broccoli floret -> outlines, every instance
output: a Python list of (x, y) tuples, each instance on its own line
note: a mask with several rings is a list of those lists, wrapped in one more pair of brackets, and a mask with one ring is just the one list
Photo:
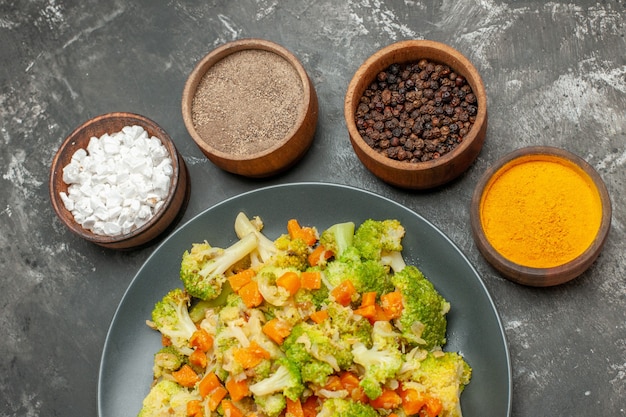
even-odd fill
[(402, 367), (403, 361), (403, 356), (399, 349), (398, 338), (399, 334), (396, 333), (389, 322), (378, 321), (374, 323), (372, 335), (373, 345), (369, 350), (363, 343), (355, 343), (352, 349), (354, 357), (354, 362), (362, 366), (364, 370), (360, 384), (367, 396), (371, 399), (377, 399), (382, 393), (382, 386), (386, 381), (395, 377)]
[(170, 374), (174, 371), (178, 370), (181, 366), (187, 362), (187, 357), (171, 344), (170, 346), (166, 346), (160, 349), (154, 356), (153, 374), (155, 379), (156, 379), (166, 374)]
[(401, 293), (403, 298), (403, 309), (401, 315), (396, 321), (396, 325), (401, 331), (404, 338), (408, 344), (413, 346), (418, 345), (428, 350), (444, 345), (446, 341), (446, 330), (447, 324), (446, 315), (450, 308), (450, 304), (439, 294), (432, 284), (421, 272), (417, 267), (411, 265), (392, 275), (392, 282)]
[(267, 263), (284, 268), (294, 268), (300, 271), (306, 270), (308, 266), (308, 256), (311, 252), (311, 248), (303, 239), (291, 239), (288, 234), (283, 234), (274, 241), (275, 245), (278, 250), (277, 254)]
[(345, 255), (351, 252), (349, 247), (344, 253), (344, 256), (327, 264), (324, 270), (324, 275), (329, 284), (334, 287), (346, 280), (350, 280), (358, 293), (372, 292), (376, 292), (379, 296), (393, 290), (388, 271), (382, 263), (373, 260), (348, 258)]
[(286, 399), (282, 394), (278, 393), (276, 394), (271, 394), (260, 396), (255, 396), (255, 403), (267, 417), (276, 417), (280, 415), (282, 411), (286, 408)]
[(379, 260), (385, 250), (387, 252), (393, 251), (402, 252), (402, 240), (405, 234), (405, 230), (399, 221), (394, 219), (379, 220), (367, 219), (355, 230), (354, 245), (366, 259)]
[(187, 417), (187, 403), (192, 400), (200, 400), (201, 398), (197, 392), (189, 390), (170, 380), (162, 380), (153, 386), (148, 394), (143, 401), (142, 407), (137, 417), (155, 417), (160, 416)]
[[(330, 326), (338, 333), (340, 338), (345, 342), (351, 345), (357, 342), (361, 342), (369, 348), (372, 342), (371, 338), (372, 330), (372, 326), (370, 322), (362, 317), (354, 314), (354, 310), (348, 306), (344, 306), (335, 302), (329, 302), (326, 309), (329, 315), (330, 320), (323, 322), (320, 326)], [(331, 330), (327, 332), (331, 335)]]
[(255, 262), (253, 263), (264, 263), (269, 262), (271, 258), (277, 254), (278, 250), (275, 245), (274, 242), (262, 233), (263, 226), (264, 226), (262, 221), (257, 215), (251, 219), (247, 217), (245, 213), (240, 212), (235, 219), (234, 228), (236, 234), (240, 239), (249, 234), (253, 234), (257, 237), (258, 245), (251, 255)]
[(194, 297), (204, 300), (217, 298), (220, 294), (224, 283), (227, 279), (226, 273), (236, 264), (258, 247), (258, 241), (256, 235), (248, 234), (226, 249), (212, 247), (208, 242), (193, 244), (191, 248), (183, 254), (181, 263), (180, 276), (186, 290)]
[(320, 385), (325, 385), (328, 376), (338, 371), (346, 369), (352, 365), (352, 359), (351, 346), (346, 341), (341, 339), (340, 335), (336, 328), (310, 324), (306, 322), (301, 322), (296, 325), (283, 343), (283, 348), (287, 357), (296, 363), (300, 367), (303, 382), (311, 382)]
[(379, 415), (377, 411), (372, 407), (364, 403), (356, 402), (351, 400), (338, 398), (332, 398), (324, 400), (320, 411), (317, 415), (317, 417), (378, 417)]
[(281, 393), (286, 397), (294, 401), (299, 398), (304, 391), (305, 387), (302, 383), (300, 372), (297, 365), (291, 361), (285, 358), (279, 358), (275, 363), (279, 366), (271, 376), (253, 384), (249, 388), (254, 397), (261, 396), (266, 396), (272, 394)]
[(444, 352), (439, 351), (428, 353), (424, 359), (419, 354), (414, 358), (407, 360), (402, 373), (398, 378), (402, 383), (405, 389), (411, 388), (439, 400), (442, 405), (442, 415), (448, 417), (461, 417), (460, 396), (466, 385), (470, 382), (472, 369), (462, 356), (455, 352)]
[(227, 303), (228, 298), (233, 292), (232, 288), (227, 280), (222, 286), (220, 295), (213, 299), (202, 300), (198, 299), (194, 301), (189, 309), (190, 316), (195, 323), (202, 321), (205, 317), (208, 310), (213, 310), (217, 311)]
[(352, 246), (355, 229), (355, 224), (352, 222), (346, 222), (342, 223), (338, 223), (331, 226), (322, 232), (320, 236), (319, 243), (324, 246), (324, 248), (331, 251), (335, 258), (339, 258), (348, 247)]
[[(328, 302), (329, 292), (330, 294), (329, 288), (325, 285), (321, 285), (320, 289), (314, 289), (310, 290), (306, 289), (301, 289), (295, 294), (294, 299), (296, 303), (303, 304), (310, 303), (310, 305), (314, 306), (317, 311), (319, 309)], [(320, 268), (316, 267), (312, 267), (307, 269), (307, 271), (317, 271), (321, 272)]]
[(155, 305), (152, 312), (152, 325), (164, 335), (169, 338), (174, 346), (184, 353), (189, 349), (189, 340), (197, 328), (191, 318), (188, 310), (191, 299), (188, 293), (179, 288), (171, 290), (159, 301)]

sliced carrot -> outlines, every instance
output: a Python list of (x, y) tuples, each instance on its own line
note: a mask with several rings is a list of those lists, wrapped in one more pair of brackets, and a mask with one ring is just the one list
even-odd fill
[(320, 405), (319, 400), (316, 396), (312, 395), (313, 396), (308, 397), (302, 405), (303, 412), (303, 416), (306, 417), (316, 417), (318, 413), (318, 409)]
[(262, 332), (272, 339), (277, 344), (281, 345), (286, 337), (291, 333), (292, 327), (290, 324), (284, 321), (277, 318), (273, 318), (262, 326)]
[(211, 411), (215, 411), (225, 397), (228, 393), (227, 389), (220, 385), (208, 394), (208, 398), (207, 405)]
[(171, 339), (163, 334), (161, 336), (161, 342), (162, 346), (171, 346), (172, 344), (172, 343)]
[(318, 271), (306, 271), (301, 273), (300, 277), (301, 281), (301, 288), (308, 290), (321, 289), (321, 273)]
[(321, 323), (329, 317), (328, 311), (326, 310), (318, 310), (310, 315), (309, 317), (311, 320), (317, 324)]
[(248, 347), (244, 348), (240, 348), (234, 349), (233, 354), (235, 361), (241, 365), (244, 369), (248, 369), (252, 368), (256, 366), (264, 359), (269, 359), (270, 355), (268, 351), (263, 348), (254, 341), (252, 341)]
[(209, 372), (204, 376), (200, 382), (199, 387), (199, 393), (203, 399), (208, 395), (214, 390), (222, 385), (217, 375), (213, 372)]
[(398, 291), (394, 291), (381, 296), (380, 304), (383, 310), (390, 320), (400, 317), (402, 313), (403, 307), (403, 301), (401, 293)]
[(363, 389), (360, 385), (360, 381), (357, 375), (349, 371), (345, 371), (340, 374), (340, 380), (343, 386), (348, 392), (350, 397), (353, 401), (364, 402), (368, 402), (368, 399)]
[(344, 389), (343, 385), (339, 376), (335, 375), (332, 375), (327, 378), (327, 381), (325, 385), (324, 384), (324, 389), (332, 391), (338, 391)]
[(245, 305), (249, 308), (257, 307), (263, 302), (263, 298), (259, 290), (258, 285), (256, 281), (251, 281), (245, 285), (237, 292), (242, 299)]
[(192, 417), (202, 417), (203, 415), (203, 410), (201, 402), (198, 400), (191, 400), (187, 403), (186, 408), (186, 412), (187, 416)]
[(313, 266), (317, 266), (322, 262), (332, 257), (334, 252), (328, 250), (321, 244), (316, 247), (313, 250), (308, 256), (308, 261), (309, 265)]
[(426, 399), (426, 412), (428, 416), (429, 417), (434, 417), (439, 416), (443, 408), (442, 403), (439, 399), (434, 397), (428, 396)]
[(425, 400), (416, 390), (412, 389), (402, 390), (398, 391), (402, 401), (402, 406), (404, 410), (407, 415), (413, 415), (419, 413), (422, 408), (425, 404)]
[(202, 368), (206, 368), (208, 362), (207, 358), (206, 353), (199, 349), (195, 349), (189, 357), (189, 363), (198, 367)]
[(370, 400), (370, 405), (375, 408), (380, 409), (384, 409), (391, 410), (397, 408), (402, 404), (402, 400), (399, 394), (394, 391), (390, 389), (383, 389), (382, 394), (377, 398), (373, 400)]
[(235, 274), (228, 277), (228, 280), (233, 290), (237, 292), (245, 285), (251, 281), (255, 274), (255, 271), (251, 269), (246, 269)]
[(389, 318), (383, 309), (379, 304), (375, 304), (375, 313), (373, 317), (368, 318), (368, 320), (372, 323), (376, 322), (377, 321), (389, 321)]
[(376, 300), (377, 294), (376, 292), (366, 292), (362, 294), (361, 299), (361, 303), (360, 307), (365, 307), (372, 306), (376, 304)]
[(344, 306), (349, 305), (352, 301), (353, 296), (356, 294), (356, 290), (353, 284), (350, 280), (345, 280), (334, 288), (331, 292), (331, 294), (335, 300), (335, 301)]
[(190, 339), (190, 343), (191, 347), (194, 347), (199, 350), (206, 352), (212, 348), (213, 344), (213, 338), (206, 330), (202, 329), (197, 329), (192, 335)]
[(244, 415), (242, 411), (236, 406), (234, 405), (232, 401), (227, 400), (223, 400), (221, 404), (224, 412), (224, 417), (243, 417)]
[(200, 379), (198, 375), (189, 365), (185, 364), (178, 370), (171, 373), (177, 383), (182, 386), (190, 388), (194, 387), (194, 386)]
[(304, 413), (300, 399), (292, 400), (285, 396), (286, 400), (286, 413), (285, 417), (304, 417)]
[(238, 401), (250, 395), (251, 394), (249, 388), (247, 379), (237, 380), (233, 379), (235, 378), (231, 378), (226, 381), (226, 388), (228, 391), (230, 396), (233, 401)]
[(309, 246), (314, 245), (317, 241), (317, 235), (314, 228), (308, 227), (302, 227), (296, 219), (290, 219), (287, 224), (287, 230), (289, 235), (291, 239), (301, 239)]
[(281, 287), (285, 289), (292, 295), (293, 295), (299, 290), (301, 285), (300, 276), (296, 272), (292, 271), (288, 271), (278, 277), (276, 281), (276, 285)]
[(376, 305), (367, 305), (369, 306), (361, 307), (359, 308), (354, 310), (354, 314), (357, 314), (363, 317), (368, 319), (372, 319), (376, 317), (377, 309), (376, 310)]

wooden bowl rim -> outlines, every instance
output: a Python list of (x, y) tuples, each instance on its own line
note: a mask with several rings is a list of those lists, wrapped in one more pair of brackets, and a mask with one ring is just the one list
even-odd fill
[[(237, 162), (245, 162), (260, 159), (277, 151), (294, 138), (300, 128), (304, 123), (309, 114), (312, 98), (311, 90), (313, 86), (304, 67), (297, 57), (286, 48), (274, 42), (258, 38), (246, 38), (225, 43), (212, 50), (197, 63), (187, 79), (182, 93), (182, 111), (184, 124), (196, 144), (205, 152), (224, 160), (229, 160)], [(286, 60), (297, 72), (302, 83), (303, 92), (302, 101), (300, 105), (300, 112), (294, 124), (284, 138), (268, 148), (254, 154), (242, 155), (236, 155), (219, 150), (204, 140), (195, 128), (192, 115), (192, 103), (197, 87), (208, 70), (219, 61), (228, 56), (244, 50), (261, 50), (274, 53)]]
[[(182, 161), (173, 141), (167, 132), (153, 120), (139, 114), (128, 112), (109, 112), (94, 117), (86, 121), (77, 127), (67, 136), (59, 147), (51, 163), (49, 181), (49, 189), (50, 197), (54, 211), (60, 219), (72, 232), (90, 242), (103, 246), (115, 244), (119, 247), (119, 244), (133, 239), (145, 232), (158, 223), (172, 205), (175, 197), (177, 188), (186, 184), (181, 184), (179, 180)], [(60, 190), (56, 187), (55, 179), (62, 175), (63, 169), (61, 158), (68, 151), (67, 147), (75, 143), (85, 142), (84, 150), (90, 138), (83, 136), (83, 130), (111, 119), (127, 119), (144, 128), (148, 128), (156, 133), (152, 135), (158, 138), (166, 148), (172, 161), (173, 173), (170, 182), (170, 188), (162, 207), (154, 214), (148, 222), (128, 233), (115, 236), (98, 235), (83, 227), (75, 221), (72, 213), (66, 209), (59, 195)], [(105, 132), (110, 134), (116, 132)]]
[[(457, 50), (449, 45), (440, 42), (429, 40), (404, 40), (389, 45), (379, 50), (369, 57), (357, 70), (348, 87), (344, 104), (344, 114), (351, 141), (356, 146), (370, 158), (375, 160), (378, 164), (388, 166), (396, 170), (405, 171), (419, 171), (432, 169), (446, 164), (469, 149), (478, 136), (482, 125), (487, 122), (487, 97), (485, 87), (481, 76), (470, 60)], [(451, 151), (438, 158), (423, 162), (412, 163), (407, 161), (398, 161), (387, 157), (374, 150), (367, 144), (359, 133), (354, 120), (354, 115), (360, 99), (364, 91), (356, 91), (362, 75), (369, 72), (372, 68), (376, 68), (380, 71), (393, 63), (399, 63), (414, 62), (423, 57), (424, 51), (436, 51), (446, 55), (446, 60), (436, 62), (447, 65), (465, 77), (477, 99), (479, 104), (475, 122), (463, 141)], [(410, 50), (415, 52), (413, 58), (396, 61), (394, 59), (398, 52), (404, 50)], [(457, 70), (461, 65), (467, 72)], [(364, 85), (369, 85), (373, 78)]]
[[(562, 284), (579, 276), (590, 267), (600, 253), (608, 236), (611, 224), (612, 208), (610, 197), (606, 185), (597, 171), (587, 162), (575, 154), (564, 149), (551, 146), (530, 146), (515, 150), (501, 157), (490, 167), (484, 172), (476, 186), (472, 197), (470, 209), (471, 226), (475, 241), (480, 251), (490, 264), (509, 280), (525, 285), (531, 286), (544, 287)], [(591, 245), (578, 257), (564, 264), (548, 268), (537, 268), (525, 266), (512, 262), (500, 254), (486, 239), (480, 218), (480, 204), (486, 187), (495, 174), (502, 168), (514, 160), (533, 156), (548, 156), (560, 158), (576, 166), (591, 179), (599, 194), (602, 207), (601, 223), (597, 233)]]

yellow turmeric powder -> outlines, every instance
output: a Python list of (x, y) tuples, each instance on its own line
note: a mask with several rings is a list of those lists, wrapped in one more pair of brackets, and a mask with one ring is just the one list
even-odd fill
[(592, 180), (583, 170), (566, 159), (551, 155), (530, 155), (515, 159), (498, 170), (489, 181), (482, 196), (480, 206), (480, 218), (487, 240), (502, 256), (513, 262), (524, 266), (536, 268), (547, 268), (565, 264), (583, 253), (592, 243), (600, 228), (602, 213), (602, 204), (599, 193)]

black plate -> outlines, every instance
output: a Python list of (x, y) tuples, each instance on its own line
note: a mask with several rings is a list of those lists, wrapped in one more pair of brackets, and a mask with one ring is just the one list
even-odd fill
[(145, 325), (155, 303), (170, 289), (182, 286), (178, 276), (181, 256), (193, 243), (206, 240), (215, 246), (227, 246), (235, 242), (234, 221), (238, 212), (243, 211), (249, 216), (261, 216), (265, 225), (264, 233), (272, 239), (285, 232), (287, 220), (295, 217), (302, 225), (312, 225), (321, 230), (337, 222), (352, 221), (358, 224), (368, 218), (378, 219), (395, 218), (401, 221), (407, 232), (403, 243), (406, 262), (419, 267), (452, 306), (448, 318), (448, 342), (444, 349), (462, 353), (473, 369), (472, 381), (462, 395), (463, 417), (503, 417), (511, 415), (511, 368), (504, 332), (492, 299), (478, 274), (458, 248), (434, 226), (418, 214), (390, 200), (368, 192), (345, 186), (315, 183), (299, 183), (268, 187), (236, 196), (208, 209), (186, 223), (159, 246), (137, 273), (123, 297), (112, 321), (103, 350), (100, 368), (98, 394), (99, 417), (115, 417), (136, 416), (151, 383), (153, 355), (160, 347), (160, 336)]

